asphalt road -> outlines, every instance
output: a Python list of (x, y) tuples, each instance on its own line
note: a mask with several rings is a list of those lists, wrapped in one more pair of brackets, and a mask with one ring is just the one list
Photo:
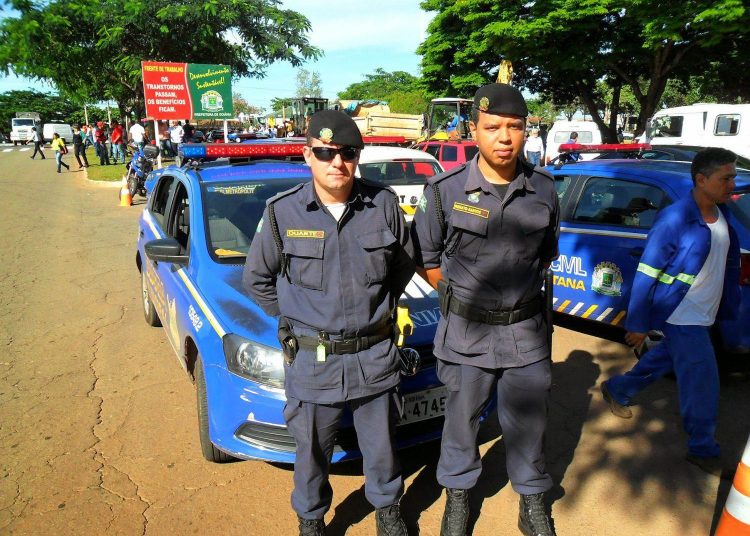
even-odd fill
[[(293, 477), (290, 467), (250, 461), (217, 466), (202, 460), (198, 443), (194, 390), (161, 330), (145, 326), (139, 298), (139, 278), (134, 261), (139, 206), (118, 208), (116, 188), (87, 182), (82, 172), (54, 173), (54, 160), (30, 161), (28, 150), (0, 151), (0, 347), (0, 533), (38, 535), (137, 535), (206, 534), (239, 535), (296, 534), (296, 519), (288, 504)], [(675, 383), (661, 380), (641, 396), (634, 418), (626, 422), (611, 415), (599, 396), (599, 382), (633, 364), (632, 353), (618, 343), (558, 327), (555, 336), (552, 397), (547, 438), (548, 465), (555, 481), (553, 513), (559, 535), (646, 535), (705, 536), (711, 531), (731, 483), (706, 475), (684, 461), (685, 436), (679, 423)], [(473, 535), (516, 535), (517, 498), (506, 477), (502, 436), (491, 422), (482, 431), (483, 474), (471, 497)], [(432, 444), (402, 453), (407, 483), (402, 505), (411, 534), (438, 535), (445, 498), (435, 480), (438, 445)], [(326, 519), (329, 535), (374, 535), (374, 513), (365, 498), (360, 464), (350, 463), (333, 468), (334, 504)], [(750, 389), (744, 376), (723, 379), (719, 436), (728, 458), (738, 460), (750, 429)]]

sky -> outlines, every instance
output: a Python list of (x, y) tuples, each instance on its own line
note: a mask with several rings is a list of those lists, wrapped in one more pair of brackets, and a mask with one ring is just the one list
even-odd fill
[[(283, 7), (303, 13), (312, 24), (308, 40), (324, 52), (319, 61), (306, 63), (302, 68), (319, 73), (322, 81), (323, 96), (332, 99), (349, 85), (363, 80), (365, 75), (381, 67), (388, 72), (402, 70), (418, 76), (420, 59), (415, 50), (426, 36), (427, 26), (434, 14), (419, 9), (419, 0), (381, 0), (377, 2), (363, 2), (342, 3), (319, 0), (283, 0)], [(275, 97), (291, 97), (295, 95), (297, 69), (286, 63), (279, 63), (268, 67), (266, 78), (233, 80), (232, 91), (239, 91), (249, 103), (270, 110), (270, 100)], [(31, 89), (51, 92), (53, 87), (36, 81), (12, 76), (0, 77), (0, 93), (12, 90)]]

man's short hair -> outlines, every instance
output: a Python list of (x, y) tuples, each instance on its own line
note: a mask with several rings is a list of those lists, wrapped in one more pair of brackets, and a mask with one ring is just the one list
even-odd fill
[(692, 161), (691, 168), (691, 178), (695, 186), (697, 174), (702, 174), (707, 177), (711, 175), (716, 169), (724, 165), (736, 163), (737, 155), (730, 150), (722, 148), (710, 147), (697, 152)]

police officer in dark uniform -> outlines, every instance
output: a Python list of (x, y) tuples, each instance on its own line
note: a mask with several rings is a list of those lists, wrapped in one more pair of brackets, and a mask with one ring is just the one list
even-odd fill
[(470, 127), (480, 151), (470, 163), (430, 179), (415, 215), (412, 233), (418, 270), (438, 290), (442, 314), (435, 337), (434, 353), (438, 359), (438, 376), (448, 389), (445, 424), (436, 479), (447, 489), (447, 501), (441, 529), (441, 536), (465, 535), (468, 521), (468, 493), (480, 476), (481, 462), (476, 441), (482, 410), (495, 389), (498, 402), (498, 415), (506, 450), (506, 469), (514, 490), (521, 495), (519, 527), (526, 536), (554, 536), (554, 531), (544, 503), (544, 494), (553, 484), (545, 469), (543, 443), (551, 378), (549, 342), (542, 293), (544, 271), (558, 254), (559, 204), (552, 176), (520, 159), (528, 110), (521, 92), (506, 84), (491, 84), (481, 87), (475, 94)]
[(394, 428), (399, 414), (399, 357), (394, 341), (394, 313), (397, 302), (414, 272), (411, 242), (395, 193), (387, 187), (354, 177), (363, 140), (354, 121), (341, 111), (325, 110), (311, 116), (304, 156), (312, 172), (313, 180), (269, 199), (258, 233), (251, 245), (243, 276), (244, 287), (267, 314), (280, 316), (280, 338), (286, 354), (285, 389), (287, 400), (283, 416), (297, 445), (292, 505), (299, 517), (300, 534), (319, 535), (325, 534), (324, 516), (332, 502), (332, 490), (327, 478), (337, 430), (344, 407), (350, 408), (363, 457), (366, 496), (376, 511), (377, 535), (407, 536), (399, 507), (404, 485), (393, 447)]

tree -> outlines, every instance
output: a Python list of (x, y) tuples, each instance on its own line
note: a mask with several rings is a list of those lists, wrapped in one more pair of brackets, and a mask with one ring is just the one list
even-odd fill
[(233, 108), (234, 112), (237, 116), (241, 113), (248, 115), (259, 115), (263, 112), (263, 108), (249, 104), (247, 100), (238, 92), (233, 92), (232, 98), (233, 100)]
[(429, 97), (422, 87), (420, 78), (404, 71), (387, 72), (381, 68), (377, 68), (374, 73), (365, 75), (365, 80), (351, 84), (337, 95), (340, 100), (366, 100), (373, 99), (387, 102), (391, 111), (397, 113), (420, 114), (425, 112), (429, 105)]
[(396, 92), (413, 92), (421, 89), (419, 78), (404, 71), (387, 72), (381, 68), (377, 68), (374, 73), (366, 75), (364, 81), (351, 84), (348, 87), (338, 94), (338, 98), (344, 100), (363, 100), (367, 99), (386, 100), (386, 97)]
[(305, 69), (299, 69), (296, 76), (296, 96), (300, 98), (305, 97), (312, 97), (319, 98), (322, 94), (321, 79), (319, 73), (314, 71), (309, 71)]
[[(670, 3), (667, 9), (660, 0), (536, 0), (507, 0), (503, 2), (487, 0), (423, 0), (422, 9), (438, 12), (428, 27), (428, 36), (417, 50), (422, 56), (422, 73), (428, 87), (434, 91), (469, 94), (482, 84), (493, 80), (501, 59), (513, 60), (515, 75), (514, 83), (555, 102), (568, 103), (578, 97), (609, 142), (616, 139), (616, 123), (605, 123), (597, 83), (604, 80), (613, 91), (611, 118), (619, 114), (619, 95), (624, 87), (629, 88), (639, 104), (637, 131), (642, 131), (648, 118), (652, 116), (670, 79), (683, 80), (697, 73), (709, 72), (717, 62), (730, 57), (746, 65), (748, 61), (742, 48), (750, 33), (750, 10), (744, 9), (742, 0), (698, 0)], [(745, 70), (735, 75), (745, 81), (735, 86), (747, 88), (750, 74)]]
[(144, 0), (53, 0), (46, 2), (34, 2), (30, 0), (11, 0), (11, 7), (20, 14), (0, 21), (0, 70), (50, 82), (62, 93), (81, 103), (114, 99), (125, 116), (133, 111), (138, 118), (144, 115), (141, 60), (220, 64), (231, 65), (233, 77), (262, 77), (268, 65), (277, 61), (287, 61), (296, 66), (319, 56), (321, 51), (310, 45), (305, 35), (310, 29), (309, 21), (297, 12), (280, 8), (275, 0), (163, 0), (155, 4)]
[[(36, 112), (40, 114), (42, 123), (57, 121), (72, 123), (78, 109), (71, 101), (56, 95), (29, 90), (15, 90), (0, 94), (0, 130), (6, 131), (10, 129), (11, 118), (15, 117), (15, 112)], [(84, 110), (80, 109), (81, 115)]]
[(277, 98), (275, 97), (271, 99), (271, 108), (273, 112), (277, 113), (281, 113), (283, 109), (291, 106), (294, 99), (290, 98)]

